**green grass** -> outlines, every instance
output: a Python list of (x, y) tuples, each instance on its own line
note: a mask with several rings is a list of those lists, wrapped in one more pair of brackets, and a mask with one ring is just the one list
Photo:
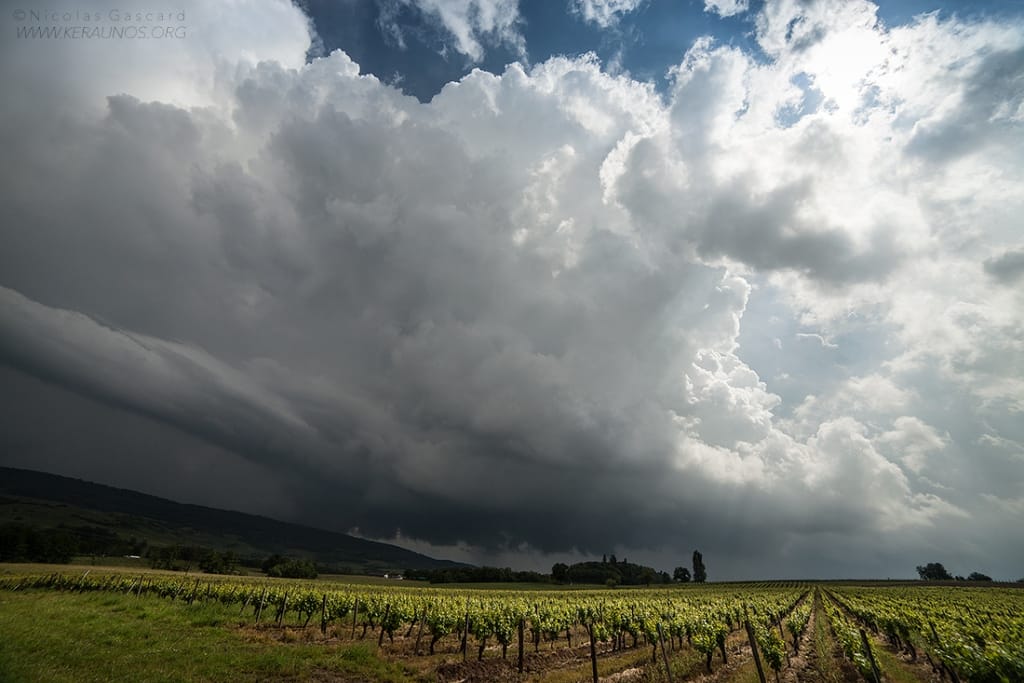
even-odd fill
[(891, 683), (919, 683), (920, 680), (916, 674), (900, 659), (876, 641), (872, 643), (872, 651), (876, 658), (878, 665), (887, 681)]
[(30, 590), (23, 593), (0, 592), (0, 682), (82, 683), (114, 680), (151, 681), (251, 681), (271, 679), (307, 679), (320, 670), (343, 680), (407, 681), (416, 680), (409, 669), (378, 656), (373, 645), (290, 642), (250, 638), (239, 627), (238, 609), (214, 604), (191, 606), (158, 598), (105, 594), (80, 594)]
[(842, 675), (836, 661), (834, 653), (835, 645), (829, 629), (828, 618), (823, 609), (821, 603), (820, 593), (816, 589), (814, 600), (814, 614), (815, 626), (813, 636), (813, 644), (816, 656), (816, 671), (822, 683), (837, 683), (842, 680)]

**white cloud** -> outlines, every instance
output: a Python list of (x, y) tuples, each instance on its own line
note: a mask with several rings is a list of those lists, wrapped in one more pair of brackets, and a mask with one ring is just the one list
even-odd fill
[(838, 345), (830, 341), (820, 334), (814, 333), (797, 333), (795, 336), (799, 339), (812, 339), (818, 343), (822, 348), (829, 349), (839, 349)]
[(895, 456), (903, 461), (906, 466), (915, 473), (921, 473), (926, 467), (929, 454), (944, 448), (946, 444), (946, 439), (939, 435), (934, 428), (915, 417), (902, 416), (895, 420), (892, 430), (886, 432), (879, 437), (879, 442), (891, 448)]
[[(255, 65), (259, 60), (274, 61), (288, 69), (303, 66), (307, 51), (316, 37), (309, 19), (288, 0), (239, 0), (228, 3), (183, 0), (174, 4), (170, 23), (175, 30), (174, 37), (162, 39), (63, 40), (3, 39), (4, 75), (12, 79), (16, 73), (46, 73), (39, 86), (5, 103), (9, 107), (38, 105), (42, 99), (57, 99), (56, 84), (62, 96), (73, 94), (79, 98), (79, 105), (102, 111), (107, 96), (128, 93), (137, 98), (184, 106), (203, 106), (220, 98), (220, 87), (233, 78), (231, 72), (241, 64)], [(152, 13), (154, 7), (137, 1), (109, 4), (60, 0), (47, 4), (45, 9), (59, 15), (68, 12), (73, 16), (92, 11), (106, 18), (104, 26), (117, 25), (108, 18), (111, 11), (130, 16), (139, 11)], [(135, 29), (137, 24), (119, 22)], [(53, 26), (67, 27), (62, 21)], [(29, 20), (24, 26), (35, 26)]]
[(404, 45), (403, 31), (394, 18), (399, 7), (416, 7), (428, 21), (435, 22), (439, 28), (453, 40), (455, 49), (475, 62), (482, 61), (485, 51), (483, 43), (489, 41), (510, 46), (521, 54), (525, 54), (525, 43), (519, 28), (521, 21), (517, 0), (388, 0), (382, 5), (380, 21), (383, 29), (397, 40), (399, 44)]
[(603, 28), (607, 28), (618, 23), (620, 16), (636, 11), (647, 0), (573, 0), (573, 10), (580, 14), (585, 21), (594, 23)]
[(748, 0), (705, 0), (705, 11), (711, 13), (715, 13), (722, 17), (726, 17), (735, 16), (743, 13), (748, 10)]

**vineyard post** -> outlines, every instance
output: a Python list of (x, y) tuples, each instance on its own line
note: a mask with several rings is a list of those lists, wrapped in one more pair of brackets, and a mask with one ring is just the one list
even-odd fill
[(422, 616), (420, 620), (415, 643), (414, 650), (414, 655), (418, 656), (419, 654), (420, 644), (424, 623), (426, 621), (427, 613), (427, 605), (424, 605)]
[(586, 626), (590, 642), (590, 651), (592, 670), (593, 683), (599, 683), (598, 669), (597, 665), (596, 646), (593, 627), (593, 622), (589, 622)]
[(753, 656), (758, 674), (760, 683), (767, 683), (759, 655), (754, 631), (748, 617), (744, 623), (745, 627), (751, 647)]
[(141, 574), (139, 580), (138, 588), (136, 592), (136, 597), (140, 597), (141, 595), (142, 586), (144, 579), (144, 578)]
[(413, 616), (408, 629), (405, 634), (404, 638), (408, 639), (411, 637), (413, 630), (417, 625), (420, 621), (420, 616), (418, 610), (414, 608), (413, 612)]
[[(941, 657), (939, 657), (940, 671), (945, 671), (949, 673), (951, 678), (954, 683), (959, 683), (959, 678), (952, 668), (947, 666)], [(933, 621), (929, 621), (930, 630), (935, 640), (936, 645), (940, 645), (940, 641)]]
[(354, 639), (355, 637), (355, 631), (357, 622), (357, 618), (359, 605), (359, 600), (358, 596), (356, 596), (353, 609), (352, 632), (351, 638)]
[(657, 625), (657, 630), (660, 642), (668, 680), (669, 683), (673, 683), (672, 676), (668, 654), (666, 649), (662, 626), (660, 622)]
[(470, 614), (469, 615), (470, 599), (467, 595), (463, 637), (461, 647), (464, 662), (467, 661), (468, 651), (468, 637)]
[(322, 595), (321, 618), (321, 631), (322, 635), (326, 634), (327, 621), (326, 614), (327, 600), (327, 596), (326, 592)]
[(881, 677), (879, 669), (865, 632), (863, 628), (860, 628), (859, 630), (863, 646), (870, 663), (875, 683), (880, 683)]
[(791, 668), (791, 662), (790, 657), (786, 643), (785, 635), (782, 624), (781, 616), (777, 622), (777, 624), (780, 632), (780, 636), (782, 640), (784, 653), (785, 653), (787, 664), (787, 668)]
[(265, 598), (267, 592), (267, 588), (265, 587), (262, 592), (257, 605), (255, 615), (255, 625), (258, 625), (264, 604)]
[(286, 592), (281, 606), (276, 616), (276, 624), (281, 625), (287, 609), (289, 594), (290, 593)]
[(378, 649), (382, 646), (383, 640), (385, 633), (387, 622), (390, 612), (390, 603), (386, 604), (385, 612), (383, 618), (381, 622), (381, 628), (379, 636), (378, 645)]
[(524, 667), (524, 643), (525, 617), (521, 616), (518, 625), (518, 673), (523, 673)]

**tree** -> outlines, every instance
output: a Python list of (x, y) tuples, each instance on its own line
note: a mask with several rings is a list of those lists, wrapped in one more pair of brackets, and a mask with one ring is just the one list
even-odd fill
[(673, 574), (673, 579), (678, 582), (685, 583), (690, 581), (691, 577), (690, 572), (687, 568), (683, 567), (676, 567)]
[(702, 559), (702, 555), (699, 551), (695, 550), (693, 554), (693, 581), (697, 583), (704, 583), (707, 577), (706, 573), (706, 569)]
[(917, 566), (916, 568), (921, 580), (930, 580), (934, 581), (945, 580), (952, 580), (953, 576), (949, 573), (941, 563), (928, 563), (927, 565), (921, 566)]
[(655, 569), (648, 567), (642, 567), (638, 573), (636, 579), (637, 583), (640, 583), (649, 587), (652, 583), (660, 582), (660, 578), (658, 573)]
[(280, 578), (317, 578), (318, 574), (314, 563), (308, 560), (293, 559), (284, 557), (278, 554), (274, 554), (263, 561), (262, 566), (263, 570), (268, 576)]
[(564, 583), (568, 578), (568, 565), (561, 563), (557, 563), (553, 565), (551, 572), (553, 580), (560, 583)]
[(967, 578), (968, 581), (986, 581), (990, 582), (994, 580), (991, 577), (981, 573), (977, 572), (972, 572)]

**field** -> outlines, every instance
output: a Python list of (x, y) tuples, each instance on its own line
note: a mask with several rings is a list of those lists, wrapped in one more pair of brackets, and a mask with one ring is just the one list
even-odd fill
[(540, 590), (441, 588), (418, 585), (209, 577), (108, 568), (85, 571), (79, 568), (7, 565), (0, 569), (0, 681), (441, 681), (715, 681), (744, 683), (762, 681), (1024, 681), (1024, 592), (1018, 589), (871, 584), (770, 583), (687, 585), (641, 589)]

